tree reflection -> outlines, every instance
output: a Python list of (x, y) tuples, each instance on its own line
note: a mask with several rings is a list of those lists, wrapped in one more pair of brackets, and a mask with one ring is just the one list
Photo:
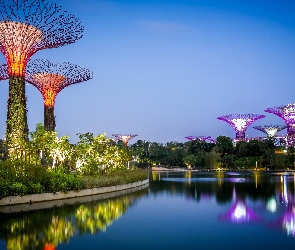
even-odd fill
[(58, 207), (31, 212), (4, 215), (0, 213), (0, 239), (4, 239), (7, 243), (7, 249), (38, 249), (51, 250), (55, 249), (59, 244), (69, 242), (74, 235), (88, 233), (95, 234), (101, 231), (105, 231), (107, 227), (124, 214), (130, 206), (134, 204), (142, 196), (146, 194), (147, 188), (130, 194), (106, 200), (96, 201), (82, 204), (66, 205), (62, 207)]

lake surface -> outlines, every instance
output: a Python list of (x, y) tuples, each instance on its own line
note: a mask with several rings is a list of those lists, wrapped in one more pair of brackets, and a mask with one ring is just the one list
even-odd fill
[(294, 248), (295, 244), (295, 178), (293, 174), (275, 173), (271, 174), (207, 172), (152, 172), (150, 178), (150, 187), (131, 193), (108, 199), (74, 204), (28, 212), (4, 214), (0, 212), (0, 249), (131, 249), (246, 249), (281, 249)]

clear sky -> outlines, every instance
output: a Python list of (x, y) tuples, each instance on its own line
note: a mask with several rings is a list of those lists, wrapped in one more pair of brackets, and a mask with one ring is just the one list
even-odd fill
[[(61, 62), (66, 61), (93, 70), (93, 80), (70, 86), (61, 91), (57, 97), (55, 107), (57, 130), (60, 136), (69, 134), (71, 143), (78, 140), (76, 133), (92, 132), (96, 135), (105, 131), (110, 138), (113, 133), (128, 134), (139, 134), (129, 142), (134, 143), (138, 139), (165, 143), (171, 141), (186, 142), (185, 136), (211, 135), (214, 139), (221, 134), (234, 138), (235, 133), (231, 126), (223, 121), (217, 120), (218, 116), (241, 113), (265, 114), (266, 118), (254, 122), (246, 132), (247, 136), (263, 136), (263, 133), (251, 127), (257, 125), (284, 124), (283, 119), (263, 111), (267, 108), (295, 102), (294, 88), (295, 78), (295, 0), (240, 0), (194, 0), (141, 1), (75, 0), (55, 0), (66, 10), (80, 19), (85, 28), (84, 37), (73, 44), (58, 48), (39, 51), (31, 59), (43, 58)], [(29, 129), (34, 131), (36, 123), (43, 122), (43, 101), (41, 95), (35, 87), (26, 85)], [(8, 81), (3, 81), (0, 88), (0, 132), (4, 137), (8, 92)], [(0, 55), (0, 63), (5, 62), (4, 56)]]

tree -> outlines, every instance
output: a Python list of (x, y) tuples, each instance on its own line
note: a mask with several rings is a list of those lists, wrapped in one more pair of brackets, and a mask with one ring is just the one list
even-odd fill
[(221, 157), (222, 157), (227, 154), (232, 153), (233, 149), (233, 145), (232, 140), (231, 138), (224, 136), (218, 136), (216, 139), (216, 149), (217, 153), (219, 153)]
[(194, 167), (197, 161), (196, 157), (197, 158), (195, 155), (189, 154), (191, 155), (187, 155), (183, 158), (184, 164), (188, 167), (186, 168), (191, 169), (192, 167), (193, 165)]

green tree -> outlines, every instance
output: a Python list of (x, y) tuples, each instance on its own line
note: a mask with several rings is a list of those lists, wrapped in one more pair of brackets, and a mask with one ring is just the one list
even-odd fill
[(233, 143), (231, 138), (230, 137), (222, 136), (218, 136), (216, 139), (216, 149), (217, 153), (219, 153), (221, 157), (224, 157), (224, 155), (229, 154), (233, 152)]

